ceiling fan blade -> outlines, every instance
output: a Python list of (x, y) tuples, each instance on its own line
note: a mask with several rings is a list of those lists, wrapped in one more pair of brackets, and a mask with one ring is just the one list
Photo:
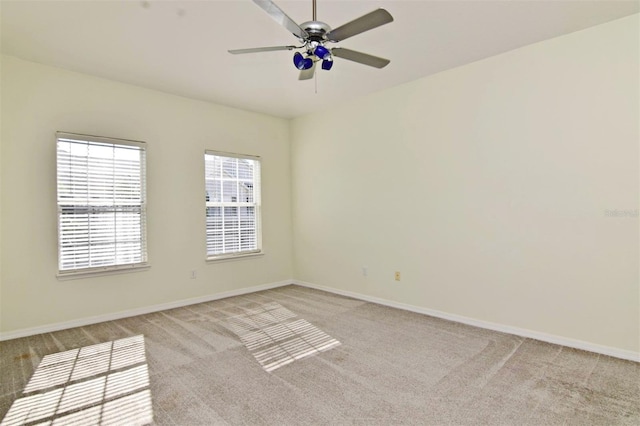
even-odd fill
[(333, 56), (349, 60), (377, 68), (382, 68), (389, 64), (390, 60), (383, 58), (378, 57), (360, 52), (348, 49), (336, 47), (331, 50)]
[(283, 26), (297, 37), (301, 39), (305, 39), (310, 35), (287, 15), (274, 3), (270, 0), (253, 0), (253, 2), (264, 10), (274, 20)]
[(380, 8), (332, 30), (327, 33), (326, 37), (330, 40), (335, 42), (340, 41), (385, 24), (392, 22), (393, 18), (389, 12), (384, 9)]
[(308, 80), (313, 78), (315, 71), (316, 66), (316, 62), (314, 62), (311, 68), (305, 70), (301, 70), (299, 77), (299, 80)]
[(292, 50), (298, 47), (294, 46), (275, 46), (273, 47), (262, 47), (254, 48), (238, 49), (228, 50), (229, 53), (234, 54), (242, 54), (251, 53), (266, 52), (275, 51), (288, 50)]

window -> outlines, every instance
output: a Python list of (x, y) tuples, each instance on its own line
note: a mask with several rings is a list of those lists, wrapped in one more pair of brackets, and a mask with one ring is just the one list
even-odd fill
[(241, 255), (261, 253), (260, 206), (260, 161), (258, 157), (221, 153), (206, 151), (205, 156), (206, 220), (207, 259), (218, 259)]
[(145, 143), (57, 132), (57, 186), (59, 275), (98, 272), (145, 266), (147, 261), (146, 244), (145, 165)]

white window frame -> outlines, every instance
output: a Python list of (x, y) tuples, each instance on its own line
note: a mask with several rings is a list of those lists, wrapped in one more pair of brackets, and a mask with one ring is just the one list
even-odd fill
[[(210, 241), (212, 232), (205, 222), (206, 255), (206, 261), (215, 261), (239, 259), (254, 256), (259, 256), (263, 254), (262, 242), (261, 187), (261, 170), (262, 164), (259, 156), (241, 154), (209, 150), (205, 150), (204, 161), (205, 159), (205, 221), (207, 220), (207, 210), (211, 207), (230, 207), (254, 207), (255, 235), (256, 246), (254, 249), (225, 252), (214, 254), (209, 252)], [(253, 202), (243, 202), (239, 200), (228, 202), (210, 200), (207, 190), (207, 180), (211, 180), (207, 175), (207, 155), (221, 157), (242, 159), (255, 161), (257, 166), (254, 170), (254, 174), (252, 183), (253, 187)], [(242, 180), (239, 178), (229, 177), (227, 181)], [(221, 225), (224, 233), (224, 219)], [(238, 230), (241, 232), (241, 225)]]
[[(145, 269), (149, 268), (147, 246), (146, 223), (146, 143), (138, 141), (120, 139), (63, 132), (56, 132), (56, 158), (58, 238), (58, 269), (57, 278), (65, 279), (81, 278), (87, 276), (101, 275), (126, 272)], [(136, 147), (140, 153), (140, 179), (138, 183), (140, 187), (140, 201), (132, 205), (116, 204), (105, 206), (93, 206), (89, 200), (89, 190), (87, 190), (87, 201), (82, 203), (74, 202), (65, 202), (61, 196), (61, 185), (63, 180), (61, 176), (60, 151), (59, 143), (64, 141), (119, 147)], [(71, 232), (63, 226), (63, 208), (77, 208), (86, 209), (92, 213), (96, 213), (128, 208), (140, 213), (139, 233), (141, 248), (139, 252), (139, 261), (129, 262), (118, 262), (116, 254), (113, 258), (113, 264), (102, 266), (95, 266), (71, 268), (63, 268), (63, 242)], [(91, 252), (91, 244), (87, 242), (87, 250)], [(88, 171), (86, 175), (87, 183), (91, 175)], [(90, 230), (87, 230), (87, 236), (91, 234)]]

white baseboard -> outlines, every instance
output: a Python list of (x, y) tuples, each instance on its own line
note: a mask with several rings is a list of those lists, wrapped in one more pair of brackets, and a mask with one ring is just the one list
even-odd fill
[(439, 311), (413, 305), (388, 300), (363, 294), (319, 285), (299, 280), (293, 280), (294, 284), (324, 291), (382, 305), (422, 314), (495, 331), (501, 332), (573, 348), (601, 354), (632, 361), (640, 362), (640, 353), (568, 338), (521, 328), (485, 321)]
[(21, 329), (8, 332), (0, 333), (0, 341), (24, 337), (78, 327), (140, 315), (206, 302), (242, 295), (259, 291), (266, 290), (293, 284), (293, 280), (286, 280), (284, 281), (270, 283), (214, 294), (144, 307), (102, 315), (89, 317), (68, 321), (30, 328)]

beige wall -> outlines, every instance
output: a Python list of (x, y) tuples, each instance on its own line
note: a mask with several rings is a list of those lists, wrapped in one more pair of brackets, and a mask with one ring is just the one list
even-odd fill
[[(332, 111), (296, 119), (292, 125), (292, 167), (295, 276), (302, 281), (489, 322), (633, 352), (640, 352), (639, 217), (606, 217), (606, 211), (639, 209), (639, 116), (638, 15), (634, 16), (526, 47), (375, 94), (337, 107)], [(394, 271), (402, 271), (401, 282), (394, 281)], [(312, 127), (330, 129), (325, 132), (311, 132)], [(361, 267), (368, 266), (368, 277), (362, 275)]]
[[(5, 56), (2, 60), (2, 210), (1, 331), (7, 332), (108, 314), (292, 279), (289, 150), (289, 124), (285, 120), (213, 105), (32, 63)], [(148, 236), (151, 267), (148, 271), (64, 281), (56, 280), (57, 267), (55, 135), (56, 130), (147, 141)], [(206, 264), (205, 260), (204, 149), (250, 154), (262, 156), (264, 257)], [(191, 270), (197, 270), (197, 280), (190, 279)]]

